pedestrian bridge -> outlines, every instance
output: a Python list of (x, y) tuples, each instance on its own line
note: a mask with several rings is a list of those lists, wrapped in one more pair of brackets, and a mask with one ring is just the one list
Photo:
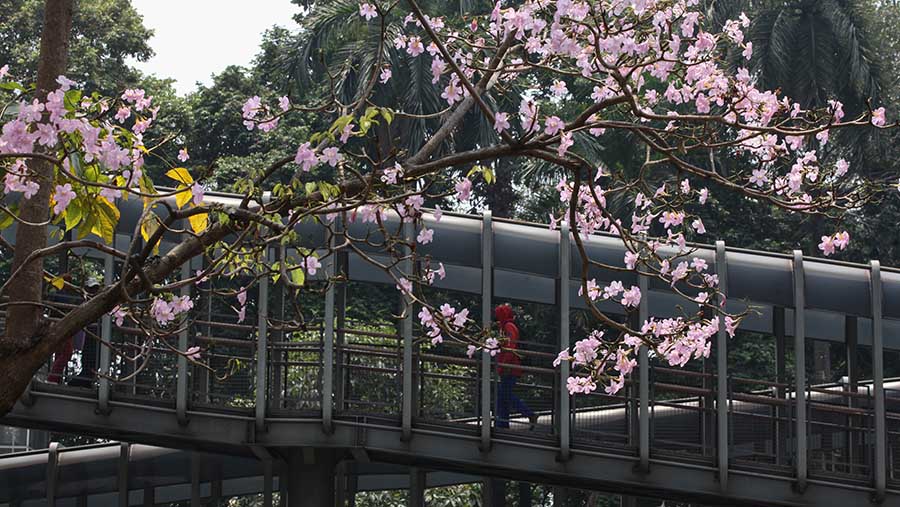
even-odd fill
[[(432, 296), (466, 306), (489, 325), (494, 304), (510, 302), (518, 310), (524, 371), (516, 393), (539, 414), (536, 427), (514, 414), (510, 428), (495, 427), (496, 365), (487, 353), (472, 359), (452, 343), (431, 346), (408, 312), (400, 319), (403, 302), (391, 279), (351, 252), (328, 258), (324, 272), (343, 275), (338, 283), (308, 282), (321, 290), (294, 300), (281, 284), (263, 280), (250, 291), (246, 320), (239, 322), (231, 302), (194, 286), (182, 289), (196, 298), (190, 327), (170, 339), (180, 350), (200, 345), (212, 370), (194, 364), (159, 343), (147, 344), (139, 328), (117, 326), (106, 316), (98, 326), (99, 334), (122, 351), (154, 348), (147, 363), (132, 364), (111, 353), (109, 347), (86, 346), (76, 359), (84, 373), (97, 370), (130, 377), (122, 383), (91, 375), (66, 385), (47, 382), (42, 372), (2, 424), (92, 435), (129, 442), (243, 456), (284, 458), (290, 505), (328, 505), (334, 495), (333, 466), (342, 460), (390, 464), (476, 476), (487, 476), (704, 503), (732, 505), (900, 505), (900, 381), (889, 378), (900, 375), (900, 271), (872, 264), (858, 265), (730, 248), (698, 246), (698, 252), (719, 275), (732, 311), (753, 307), (735, 339), (717, 339), (712, 359), (681, 369), (670, 369), (644, 354), (626, 387), (615, 396), (595, 394), (570, 397), (565, 389), (566, 369), (549, 367), (557, 351), (585, 335), (584, 306), (578, 294), (582, 259), (565, 231), (484, 216), (447, 215), (438, 223), (428, 222), (436, 241), (418, 249), (446, 266), (447, 279), (436, 281)], [(641, 316), (672, 317), (685, 302), (662, 285), (626, 274), (623, 282), (642, 286)], [(622, 266), (624, 249), (615, 237), (595, 236), (585, 242), (591, 258)], [(125, 202), (116, 245), (127, 244), (140, 211), (140, 202)], [(117, 269), (113, 258), (87, 252), (113, 282)], [(326, 236), (312, 224), (298, 231), (314, 245), (325, 247)], [(738, 345), (741, 340), (769, 353), (748, 357)], [(363, 237), (366, 225), (346, 224), (347, 234)], [(754, 356), (772, 359), (765, 367), (748, 368)], [(182, 271), (186, 276), (203, 266), (199, 257)], [(208, 198), (235, 203), (235, 197), (209, 194)], [(597, 280), (610, 280), (613, 274), (596, 271)], [(621, 313), (619, 305), (603, 309)]]

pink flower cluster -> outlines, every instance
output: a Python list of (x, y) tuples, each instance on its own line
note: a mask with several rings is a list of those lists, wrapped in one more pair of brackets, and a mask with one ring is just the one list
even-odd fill
[(194, 304), (188, 295), (179, 297), (173, 297), (168, 300), (162, 297), (155, 297), (150, 306), (150, 314), (160, 326), (165, 326), (174, 321), (178, 315), (187, 312), (193, 308)]

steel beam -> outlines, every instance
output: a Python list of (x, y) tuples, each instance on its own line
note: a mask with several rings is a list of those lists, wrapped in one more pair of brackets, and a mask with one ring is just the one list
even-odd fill
[(190, 507), (201, 507), (200, 480), (201, 464), (197, 453), (192, 453), (191, 460), (191, 498)]
[[(728, 337), (725, 319), (725, 315), (719, 314), (718, 319), (719, 324), (716, 343), (717, 355), (717, 381), (716, 394), (717, 438), (716, 442), (718, 473), (720, 485), (723, 491), (727, 490), (728, 482), (729, 449), (728, 394), (728, 353)], [(716, 241), (716, 273), (718, 277), (718, 285), (719, 293), (717, 298), (718, 310), (726, 311), (725, 305), (728, 287), (727, 268), (727, 255), (724, 241)]]
[[(264, 433), (266, 428), (265, 419), (267, 411), (268, 377), (268, 310), (269, 288), (269, 276), (263, 276), (258, 283), (258, 298), (257, 307), (258, 313), (256, 363), (256, 389), (255, 412), (255, 429), (257, 434)], [(266, 266), (270, 265), (272, 261), (270, 249), (266, 247)]]
[[(489, 210), (484, 212), (482, 219), (481, 252), (482, 288), (481, 292), (482, 300), (482, 325), (483, 329), (489, 329), (492, 324), (493, 266), (493, 230), (491, 213)], [(491, 428), (492, 424), (491, 409), (491, 389), (492, 373), (490, 352), (486, 348), (482, 350), (481, 359), (480, 397), (481, 403), (480, 413), (481, 417), (481, 439), (480, 444), (482, 451), (488, 451), (491, 446)]]
[[(178, 335), (178, 350), (182, 353), (177, 355), (176, 403), (176, 416), (180, 425), (186, 425), (188, 421), (187, 415), (188, 401), (188, 359), (183, 354), (188, 348), (188, 326), (183, 326)], [(190, 268), (190, 262), (186, 262), (182, 265), (181, 272), (181, 279), (185, 280), (191, 277)], [(191, 293), (191, 289), (190, 285), (183, 285), (180, 290), (180, 295), (190, 297)]]
[[(412, 435), (413, 401), (414, 393), (413, 370), (413, 352), (414, 348), (413, 325), (413, 316), (414, 310), (412, 297), (401, 293), (401, 297), (404, 317), (401, 323), (402, 351), (402, 391), (401, 424), (402, 430), (401, 437), (404, 441), (408, 441)], [(414, 268), (411, 256), (413, 252), (406, 246), (403, 253), (409, 257), (403, 261), (403, 275), (412, 279)], [(405, 223), (403, 229), (404, 239), (408, 242), (414, 241), (414, 229), (412, 223)]]
[[(570, 257), (570, 234), (568, 222), (564, 221), (560, 224), (559, 261), (559, 298), (560, 320), (560, 350), (567, 350), (570, 345), (570, 286), (569, 281), (571, 276)], [(557, 417), (560, 451), (560, 460), (567, 461), (570, 457), (571, 435), (572, 426), (571, 399), (567, 386), (567, 380), (570, 374), (570, 362), (562, 361), (559, 368), (559, 412)]]
[[(335, 264), (335, 257), (334, 252), (330, 250), (325, 261), (324, 269), (327, 286), (325, 296), (323, 342), (322, 365), (322, 397), (321, 402), (323, 430), (328, 434), (333, 433), (333, 416), (334, 398), (333, 394), (334, 384), (334, 347), (335, 331), (334, 327), (335, 319), (335, 287), (331, 280), (334, 274)], [(330, 240), (331, 247), (335, 246), (333, 236)]]
[(807, 454), (806, 374), (805, 347), (805, 285), (804, 264), (803, 253), (796, 249), (793, 253), (794, 324), (795, 390), (794, 394), (795, 414), (795, 468), (797, 489), (802, 493), (806, 490), (808, 477)]
[(881, 267), (879, 261), (871, 261), (871, 297), (872, 319), (873, 387), (875, 417), (874, 424), (875, 435), (874, 450), (874, 475), (873, 480), (876, 493), (876, 500), (880, 502), (884, 499), (886, 487), (886, 449), (887, 445), (886, 434), (886, 421), (884, 391), (883, 321), (883, 295), (881, 275)]
[[(107, 311), (101, 319), (101, 332), (100, 355), (98, 369), (99, 373), (98, 400), (98, 411), (103, 414), (109, 414), (110, 382), (108, 376), (110, 372), (112, 327), (112, 321), (111, 316)], [(104, 286), (110, 286), (113, 282), (114, 260), (111, 254), (103, 253), (104, 267)]]
[[(638, 440), (639, 460), (638, 467), (641, 472), (648, 473), (650, 468), (650, 431), (649, 368), (648, 349), (646, 345), (640, 345), (638, 357), (639, 377), (639, 409), (638, 422), (639, 436)], [(639, 305), (639, 327), (649, 319), (649, 301), (648, 278), (640, 274), (638, 278), (639, 288), (642, 295)]]
[(409, 487), (407, 499), (407, 507), (425, 507), (425, 499), (426, 479), (427, 477), (425, 471), (417, 467), (410, 467), (409, 474)]

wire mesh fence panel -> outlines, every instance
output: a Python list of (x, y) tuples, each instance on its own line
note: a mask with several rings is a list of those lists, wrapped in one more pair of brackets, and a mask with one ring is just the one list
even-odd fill
[(887, 453), (888, 475), (889, 479), (894, 482), (900, 484), (900, 390), (894, 389), (885, 389), (886, 426), (887, 434)]
[(204, 287), (201, 296), (195, 307), (194, 335), (192, 340), (202, 349), (203, 365), (192, 365), (192, 405), (215, 408), (247, 409), (255, 406), (256, 392), (256, 344), (258, 329), (259, 287), (255, 285), (247, 290), (243, 288), (250, 285), (251, 280), (245, 276), (231, 280), (217, 280), (214, 287)]
[(321, 408), (322, 392), (322, 329), (317, 329), (284, 332), (283, 340), (268, 344), (268, 371), (269, 393), (268, 398), (269, 408), (276, 414), (280, 412), (318, 413)]
[(421, 419), (436, 422), (455, 422), (476, 424), (479, 413), (479, 353), (473, 358), (467, 358), (465, 346), (448, 341), (434, 347), (422, 347), (418, 355), (418, 367), (416, 378), (418, 385), (418, 414)]
[(808, 443), (809, 447), (808, 456), (810, 474), (850, 476), (866, 478), (872, 474), (874, 433), (873, 400), (870, 386), (861, 386), (857, 392), (845, 391), (843, 386), (835, 387), (808, 387)]
[[(631, 430), (637, 426), (637, 384), (628, 381), (623, 389), (613, 395), (598, 391), (588, 394), (581, 394), (571, 397), (574, 413), (572, 438), (576, 442), (582, 444), (634, 449), (638, 433)], [(631, 374), (631, 378), (640, 378), (636, 367)]]
[(700, 458), (711, 458), (715, 455), (716, 435), (716, 413), (714, 404), (716, 396), (714, 389), (716, 378), (712, 374), (684, 369), (674, 369), (651, 365), (650, 401), (650, 435), (652, 452), (657, 453), (688, 455)]
[(348, 323), (348, 328), (338, 330), (340, 344), (337, 350), (338, 362), (335, 375), (338, 410), (358, 414), (399, 415), (402, 399), (402, 342), (395, 330), (382, 326), (366, 326), (362, 323)]
[(729, 427), (730, 457), (736, 462), (751, 465), (763, 465), (767, 467), (775, 465), (787, 466), (786, 446), (788, 445), (790, 428), (788, 415), (789, 403), (785, 395), (788, 385), (754, 379), (731, 377), (730, 381), (729, 406)]

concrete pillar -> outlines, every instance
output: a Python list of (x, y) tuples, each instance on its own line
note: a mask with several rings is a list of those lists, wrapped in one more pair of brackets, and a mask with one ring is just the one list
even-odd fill
[(407, 498), (407, 507), (425, 507), (425, 493), (427, 477), (425, 471), (417, 467), (411, 467), (409, 473), (410, 486)]
[(289, 452), (288, 465), (288, 470), (285, 478), (287, 483), (288, 491), (287, 507), (335, 507), (335, 473), (336, 459), (332, 452), (324, 450), (300, 449), (293, 449)]

